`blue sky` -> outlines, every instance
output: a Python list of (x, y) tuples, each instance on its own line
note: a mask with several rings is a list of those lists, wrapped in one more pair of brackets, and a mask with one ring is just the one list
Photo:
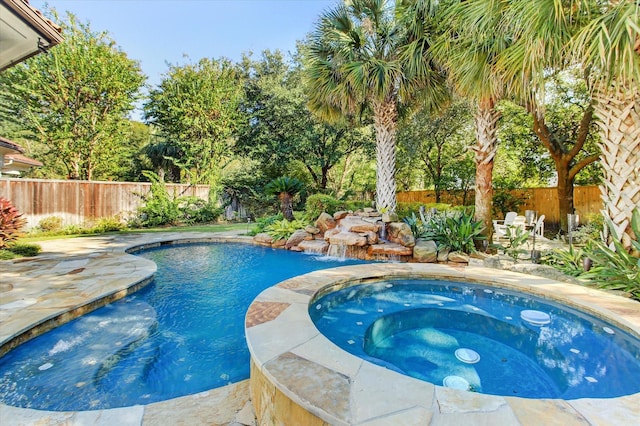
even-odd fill
[(301, 40), (311, 30), (321, 12), (336, 4), (337, 0), (51, 0), (47, 1), (31, 0), (29, 4), (41, 10), (48, 4), (62, 14), (67, 10), (73, 13), (83, 22), (89, 22), (93, 31), (108, 31), (113, 39), (130, 58), (140, 61), (143, 71), (149, 78), (148, 83), (153, 85), (159, 82), (163, 73), (167, 71), (167, 62), (178, 65), (196, 61), (204, 57), (216, 58), (225, 57), (238, 62), (243, 52), (253, 51), (255, 56), (267, 49), (294, 52), (296, 40)]

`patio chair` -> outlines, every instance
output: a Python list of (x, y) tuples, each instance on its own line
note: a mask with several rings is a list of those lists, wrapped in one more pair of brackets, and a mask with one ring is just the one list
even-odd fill
[(543, 237), (544, 235), (544, 223), (545, 215), (541, 215), (534, 224), (530, 232), (530, 236)]
[(512, 226), (518, 216), (517, 212), (507, 212), (505, 216), (504, 220), (492, 220), (496, 238), (502, 238), (506, 236), (506, 230), (508, 226)]

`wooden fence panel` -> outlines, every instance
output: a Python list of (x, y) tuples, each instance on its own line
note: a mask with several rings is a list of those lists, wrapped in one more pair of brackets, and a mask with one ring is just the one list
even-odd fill
[[(100, 218), (111, 217), (118, 215), (126, 219), (132, 215), (143, 204), (140, 195), (145, 195), (149, 193), (151, 184), (142, 182), (110, 182), (32, 179), (4, 179), (0, 180), (0, 196), (9, 199), (24, 216), (28, 221), (27, 228), (35, 227), (44, 218), (54, 216), (61, 218), (64, 225), (81, 224)], [(167, 191), (175, 196), (194, 196), (208, 201), (209, 187), (204, 185), (167, 184)]]
[[(518, 211), (522, 216), (526, 210), (535, 210), (540, 215), (545, 214), (545, 223), (554, 226), (559, 226), (560, 221), (559, 212), (559, 205), (556, 187), (550, 188), (538, 188), (516, 189), (508, 192), (523, 201)], [(599, 214), (603, 207), (599, 186), (581, 186), (574, 188), (574, 205), (575, 211), (580, 217), (580, 224), (588, 223), (590, 216)], [(416, 202), (426, 204), (435, 203), (435, 193), (431, 190), (421, 190), (417, 191), (410, 191), (398, 192), (397, 197), (398, 202)], [(442, 202), (457, 205), (461, 204), (462, 193), (458, 190), (456, 193), (446, 192), (441, 195)], [(468, 193), (469, 203), (473, 204), (474, 194)]]

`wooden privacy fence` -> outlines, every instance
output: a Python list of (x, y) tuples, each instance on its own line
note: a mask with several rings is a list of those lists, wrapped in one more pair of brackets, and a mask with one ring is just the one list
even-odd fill
[[(539, 188), (519, 189), (507, 191), (524, 202), (519, 208), (518, 214), (524, 215), (525, 210), (537, 210), (539, 215), (545, 214), (545, 223), (556, 225), (560, 224), (559, 205), (556, 187), (550, 188)], [(586, 224), (590, 215), (598, 215), (604, 207), (599, 186), (579, 186), (574, 188), (574, 207), (576, 212), (580, 217), (580, 224)], [(397, 197), (398, 202), (417, 202), (426, 204), (435, 203), (435, 192), (430, 190), (414, 191), (398, 192)], [(461, 204), (462, 196), (461, 190), (441, 193), (441, 202), (456, 205)], [(468, 196), (468, 203), (473, 204), (474, 195), (472, 191)]]
[[(44, 218), (54, 216), (62, 218), (63, 225), (79, 225), (98, 218), (111, 217), (118, 215), (127, 219), (144, 203), (140, 195), (146, 195), (150, 193), (151, 183), (81, 181), (67, 180), (19, 179), (4, 179), (0, 180), (0, 196), (9, 199), (28, 221), (27, 228), (35, 227)], [(169, 193), (175, 196), (194, 196), (208, 201), (209, 187), (206, 185), (166, 184)]]

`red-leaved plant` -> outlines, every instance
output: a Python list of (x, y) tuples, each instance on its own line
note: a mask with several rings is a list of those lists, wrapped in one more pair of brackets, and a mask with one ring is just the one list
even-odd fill
[(10, 201), (4, 198), (0, 197), (0, 249), (4, 249), (12, 242), (22, 235), (21, 230), (26, 223), (26, 221)]

